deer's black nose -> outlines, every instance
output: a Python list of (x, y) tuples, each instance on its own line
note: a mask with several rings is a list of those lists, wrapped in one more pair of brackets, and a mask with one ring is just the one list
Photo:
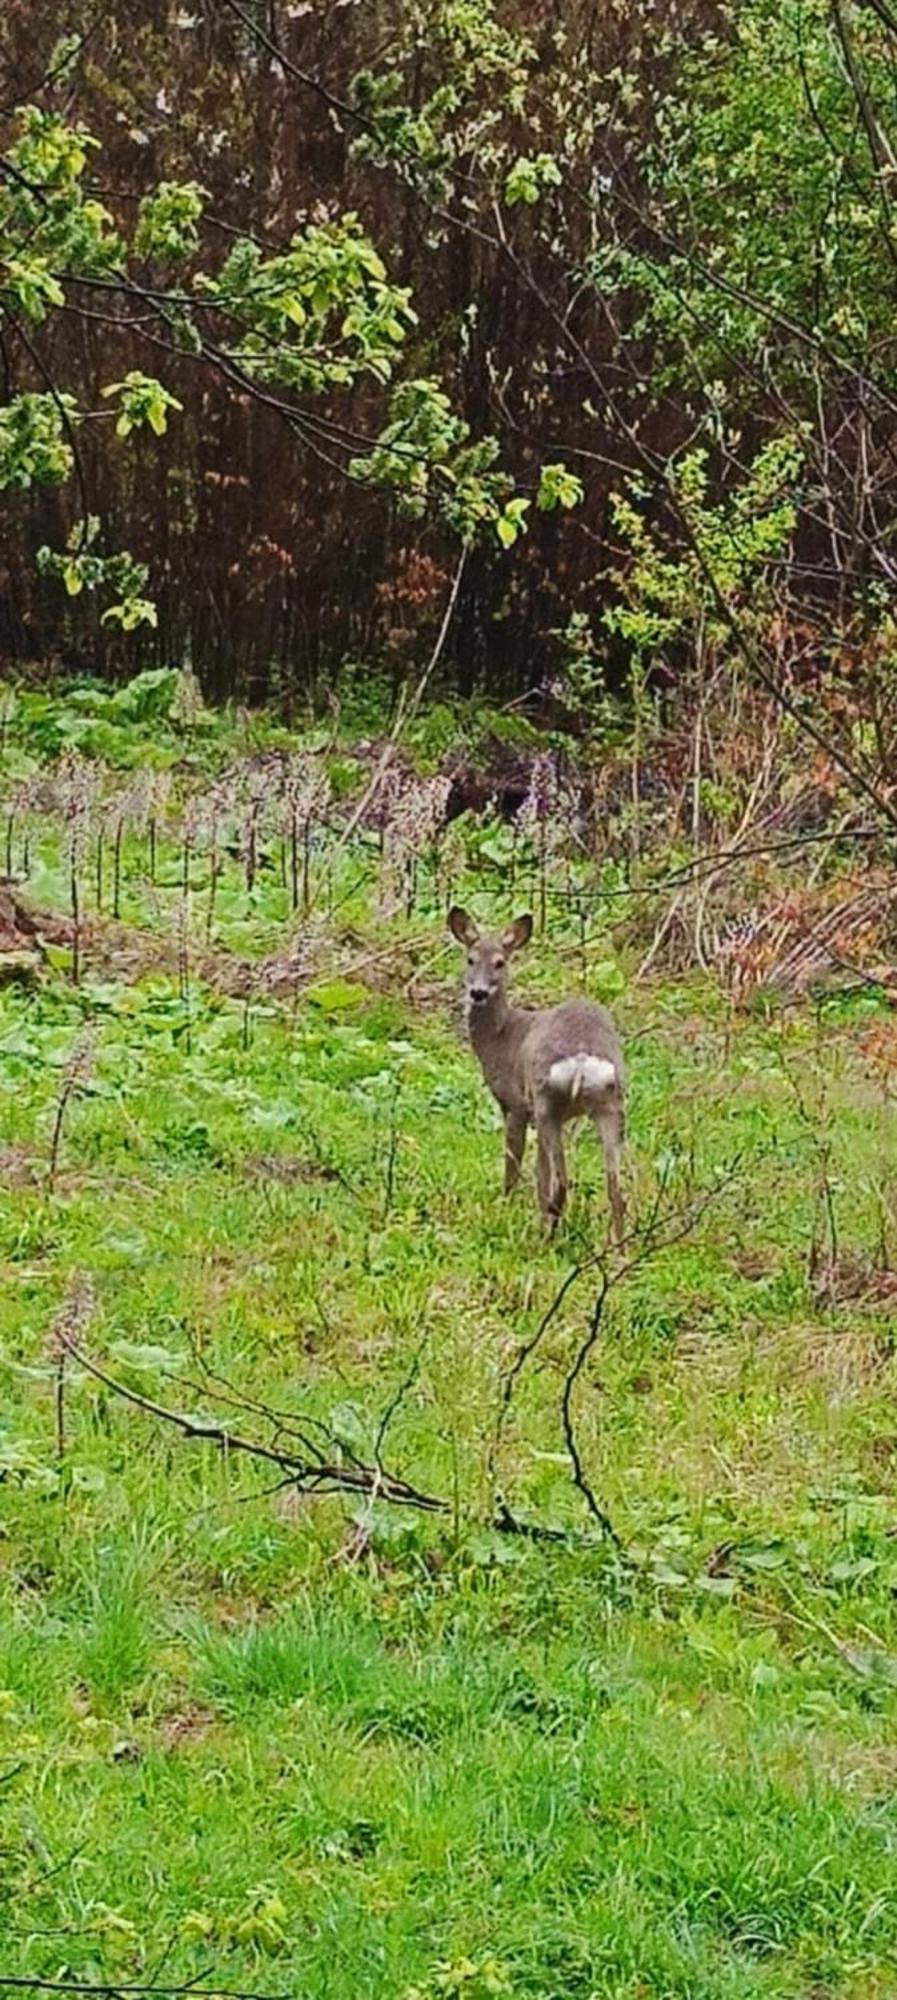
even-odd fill
[(488, 1000), (489, 996), (489, 989), (483, 986), (472, 986), (470, 989), (470, 995), (471, 1001), (475, 1004), (482, 1004)]

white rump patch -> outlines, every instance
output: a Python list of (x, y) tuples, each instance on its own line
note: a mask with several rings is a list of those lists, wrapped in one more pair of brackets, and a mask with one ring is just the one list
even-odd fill
[(614, 1064), (609, 1060), (591, 1055), (585, 1052), (580, 1053), (559, 1059), (552, 1064), (548, 1073), (548, 1083), (554, 1088), (567, 1091), (574, 1102), (584, 1092), (591, 1094), (603, 1094), (616, 1083), (616, 1072)]

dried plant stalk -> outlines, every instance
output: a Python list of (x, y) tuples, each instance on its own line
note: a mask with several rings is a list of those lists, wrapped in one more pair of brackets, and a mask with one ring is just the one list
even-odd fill
[(88, 1274), (76, 1273), (69, 1280), (62, 1303), (51, 1324), (45, 1344), (45, 1351), (54, 1368), (54, 1423), (56, 1460), (60, 1471), (64, 1468), (66, 1449), (66, 1417), (65, 1408), (66, 1366), (71, 1350), (79, 1345), (88, 1332), (93, 1315), (95, 1302), (93, 1282)]
[(93, 1072), (96, 1043), (95, 1030), (90, 1025), (80, 1032), (75, 1041), (63, 1075), (55, 1112), (52, 1130), (48, 1177), (48, 1186), (51, 1194), (55, 1188), (63, 1131), (68, 1107), (76, 1091), (88, 1083)]

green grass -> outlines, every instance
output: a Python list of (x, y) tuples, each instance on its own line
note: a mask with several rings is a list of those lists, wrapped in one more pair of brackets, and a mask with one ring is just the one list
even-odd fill
[[(524, 1370), (496, 1443), (506, 1373), (572, 1269), (602, 1247), (606, 1216), (593, 1136), (577, 1140), (570, 1222), (551, 1248), (539, 1237), (529, 1183), (512, 1204), (501, 1199), (497, 1120), (452, 1022), (448, 986), (418, 1008), (392, 990), (361, 1005), (242, 1006), (194, 986), (188, 1005), (164, 976), (119, 982), (113, 971), (75, 993), (61, 977), (36, 994), (0, 991), (0, 1335), (0, 1971), (121, 1981), (158, 1977), (330, 2000), (507, 1992), (533, 2000), (856, 2000), (896, 1993), (895, 1906), (897, 1662), (893, 1309), (883, 1289), (850, 1288), (851, 1261), (872, 1271), (893, 1191), (893, 1111), (862, 1039), (872, 1007), (727, 1023), (717, 996), (699, 987), (646, 986), (618, 1001), (631, 1059), (630, 1209), (694, 1218), (614, 1287), (573, 1403), (576, 1436), (591, 1485), (622, 1537), (623, 1558), (593, 1528), (571, 1481), (560, 1399), (596, 1293), (594, 1268), (573, 1283)], [(273, 1491), (270, 1471), (181, 1436), (70, 1368), (63, 1467), (56, 1463), (52, 1323), (72, 1273), (96, 1279), (89, 1348), (119, 1378), (175, 1407), (192, 1405), (200, 1355), (250, 1396), (313, 1414), (369, 1459), (384, 1411), (405, 1384), (387, 1435), (388, 1464), (448, 1502), (444, 1518)], [(68, 1106), (55, 1192), (45, 1173), (60, 1076), (86, 1015), (100, 1035), (94, 1079)], [(839, 1239), (833, 1298), (807, 1268), (826, 1175)], [(492, 1532), (493, 1480), (520, 1518), (568, 1533), (540, 1544)], [(574, 978), (562, 930), (520, 972), (533, 988)], [(435, 919), (424, 912), (419, 961), (450, 977)], [(239, 916), (258, 951), (280, 921), (274, 905)], [(379, 941), (364, 889), (347, 917)], [(350, 1561), (358, 1516), (368, 1539)]]

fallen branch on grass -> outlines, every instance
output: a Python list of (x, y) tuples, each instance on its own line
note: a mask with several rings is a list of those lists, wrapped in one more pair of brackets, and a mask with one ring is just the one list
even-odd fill
[[(111, 1394), (193, 1441), (209, 1443), (226, 1455), (240, 1454), (277, 1469), (276, 1491), (289, 1488), (310, 1498), (342, 1494), (366, 1501), (370, 1510), (378, 1501), (446, 1519), (454, 1513), (452, 1502), (389, 1470), (383, 1455), (387, 1432), (417, 1376), (424, 1343), (387, 1403), (377, 1431), (372, 1463), (360, 1457), (353, 1447), (318, 1418), (277, 1409), (247, 1394), (210, 1367), (194, 1346), (203, 1380), (185, 1384), (246, 1417), (256, 1416), (271, 1429), (269, 1439), (249, 1435), (199, 1411), (178, 1410), (119, 1379), (84, 1349), (76, 1325), (69, 1331), (63, 1318), (55, 1334), (69, 1356)], [(503, 1385), (489, 1468), (495, 1498), (488, 1525), (494, 1532), (546, 1543), (582, 1542), (580, 1533), (519, 1518), (494, 1484), (495, 1458), (517, 1381), (572, 1287), (591, 1270), (600, 1280), (583, 1335), (564, 1379), (559, 1415), (574, 1485), (603, 1536), (621, 1553), (625, 1546), (606, 1509), (599, 1503), (586, 1471), (575, 1428), (574, 1401), (576, 1388), (599, 1338), (607, 1295), (622, 1279), (654, 1253), (689, 1235), (704, 1212), (736, 1178), (738, 1157), (721, 1178), (688, 1205), (664, 1212), (665, 1181), (661, 1181), (648, 1217), (628, 1238), (633, 1253), (614, 1266), (602, 1251), (571, 1268), (532, 1335), (521, 1346)]]
[(213, 1444), (224, 1453), (241, 1453), (277, 1467), (283, 1475), (282, 1483), (310, 1496), (340, 1493), (368, 1495), (375, 1489), (379, 1497), (393, 1504), (441, 1514), (449, 1512), (449, 1502), (423, 1490), (378, 1466), (368, 1466), (347, 1450), (345, 1456), (329, 1460), (322, 1445), (311, 1435), (311, 1421), (297, 1419), (293, 1433), (302, 1450), (247, 1437), (197, 1413), (175, 1410), (112, 1376), (73, 1341), (68, 1351), (82, 1368), (112, 1393), (151, 1416), (180, 1430), (185, 1437)]
[[(160, 1421), (180, 1430), (186, 1438), (213, 1444), (225, 1454), (238, 1452), (277, 1467), (282, 1475), (273, 1491), (290, 1487), (312, 1498), (343, 1494), (365, 1498), (373, 1505), (378, 1501), (442, 1517), (450, 1516), (453, 1510), (447, 1498), (429, 1493), (387, 1470), (381, 1463), (365, 1464), (347, 1447), (339, 1447), (346, 1455), (329, 1459), (322, 1447), (309, 1433), (317, 1419), (286, 1420), (283, 1415), (251, 1401), (243, 1404), (244, 1409), (260, 1411), (283, 1434), (287, 1431), (303, 1443), (300, 1451), (248, 1437), (199, 1414), (175, 1410), (114, 1377), (75, 1342), (68, 1343), (70, 1357), (111, 1393)], [(564, 1543), (578, 1538), (570, 1532), (519, 1519), (503, 1501), (488, 1524), (496, 1533), (516, 1536), (536, 1542)]]
[[(252, 1438), (189, 1410), (177, 1410), (121, 1382), (73, 1340), (68, 1340), (68, 1355), (110, 1393), (190, 1438), (213, 1445), (225, 1454), (240, 1452), (277, 1468), (281, 1475), (273, 1489), (275, 1493), (289, 1486), (312, 1499), (334, 1494), (357, 1496), (372, 1506), (380, 1501), (444, 1518), (453, 1514), (453, 1503), (389, 1472), (381, 1461), (384, 1421), (379, 1423), (376, 1464), (364, 1464), (348, 1446), (339, 1447), (340, 1455), (332, 1459), (308, 1432), (316, 1425), (316, 1418), (289, 1418), (248, 1399), (241, 1403), (245, 1411), (261, 1413), (281, 1436), (293, 1437), (303, 1447), (295, 1451), (282, 1441), (267, 1445), (262, 1438)], [(503, 1499), (487, 1525), (497, 1534), (514, 1534), (530, 1542), (569, 1542), (582, 1539), (575, 1532), (519, 1518)], [(387, 1425), (410, 1383), (409, 1373), (386, 1412)], [(225, 1402), (237, 1400), (206, 1382), (206, 1394), (217, 1394)], [(333, 1443), (323, 1423), (319, 1430)], [(611, 1530), (617, 1545), (620, 1538)]]
[(281, 2000), (280, 1996), (263, 1994), (256, 1991), (198, 1984), (194, 1981), (167, 1984), (146, 1984), (124, 1981), (89, 1982), (63, 1978), (51, 1979), (34, 1976), (0, 1974), (0, 1989), (16, 1989), (77, 1995), (92, 1995), (114, 1996), (122, 1994), (154, 1996), (208, 1995), (210, 2000)]

